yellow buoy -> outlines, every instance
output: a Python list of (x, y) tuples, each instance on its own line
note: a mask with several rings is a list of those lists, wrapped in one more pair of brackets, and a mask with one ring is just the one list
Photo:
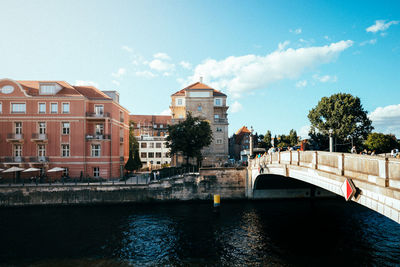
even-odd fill
[(219, 207), (220, 205), (220, 195), (216, 194), (218, 195), (214, 195), (214, 207)]

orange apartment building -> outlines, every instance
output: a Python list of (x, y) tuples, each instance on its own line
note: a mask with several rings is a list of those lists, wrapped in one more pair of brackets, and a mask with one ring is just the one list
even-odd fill
[(13, 166), (18, 166), (24, 168), (34, 167), (39, 168), (44, 172), (52, 167), (60, 167), (65, 169), (64, 174), (72, 178), (86, 177), (117, 178), (123, 174), (123, 167), (129, 155), (129, 111), (119, 104), (119, 94), (115, 91), (101, 91), (91, 86), (73, 86), (63, 81), (16, 81), (9, 79), (0, 79), (0, 168), (4, 169)]

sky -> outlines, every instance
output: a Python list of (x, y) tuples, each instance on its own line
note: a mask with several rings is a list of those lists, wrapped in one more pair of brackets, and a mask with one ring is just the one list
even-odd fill
[(322, 97), (338, 93), (349, 93), (360, 98), (377, 132), (393, 133), (400, 139), (400, 1), (207, 1), (174, 1), (170, 0), (150, 1), (104, 1), (96, 0), (40, 1), (0, 0), (0, 78), (8, 78), (16, 80), (64, 80), (73, 85), (93, 85), (102, 90), (117, 90), (120, 94), (120, 103), (134, 114), (168, 114), (172, 94), (203, 77), (205, 83), (227, 94), (229, 107), (228, 114), (230, 136), (244, 125), (251, 127), (261, 135), (270, 130), (273, 135), (287, 134), (293, 129), (306, 138), (310, 123), (307, 117), (309, 110), (316, 106)]

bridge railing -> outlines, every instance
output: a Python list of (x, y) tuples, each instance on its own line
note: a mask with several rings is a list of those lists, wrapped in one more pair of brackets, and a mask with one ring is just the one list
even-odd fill
[(249, 165), (254, 167), (271, 165), (276, 164), (281, 164), (294, 165), (311, 168), (335, 174), (367, 181), (371, 183), (375, 183), (385, 187), (391, 187), (400, 189), (400, 160), (393, 158), (387, 158), (375, 156), (361, 155), (354, 154), (317, 151), (287, 151), (283, 152), (278, 152), (267, 154), (261, 157), (251, 160)]

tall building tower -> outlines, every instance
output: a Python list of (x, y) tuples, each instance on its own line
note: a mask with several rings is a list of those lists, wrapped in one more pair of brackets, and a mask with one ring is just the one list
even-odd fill
[(193, 116), (198, 117), (209, 122), (213, 133), (213, 140), (210, 145), (202, 150), (203, 158), (203, 166), (220, 166), (228, 160), (228, 122), (227, 113), (228, 107), (226, 103), (227, 96), (223, 93), (204, 84), (200, 81), (193, 84), (171, 95), (172, 102), (170, 107), (172, 116), (172, 122), (173, 124), (185, 119), (187, 112), (191, 112)]

